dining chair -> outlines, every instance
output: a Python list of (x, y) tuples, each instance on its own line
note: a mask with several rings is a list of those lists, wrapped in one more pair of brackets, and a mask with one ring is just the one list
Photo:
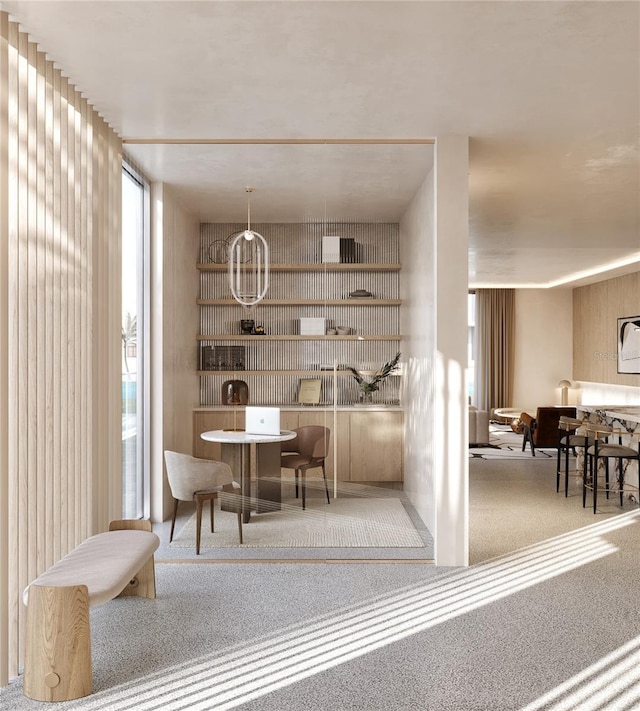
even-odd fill
[(587, 459), (586, 452), (587, 448), (594, 443), (594, 435), (591, 431), (584, 434), (577, 434), (576, 430), (584, 424), (581, 420), (565, 415), (559, 417), (558, 428), (557, 471), (556, 484), (556, 492), (560, 491), (560, 480), (562, 471), (561, 464), (564, 453), (564, 485), (565, 497), (568, 497), (569, 465), (569, 450), (576, 454), (576, 448), (584, 448), (583, 469), (582, 478), (584, 483), (586, 473)]
[(326, 427), (318, 425), (308, 425), (292, 430), (297, 434), (294, 439), (281, 443), (281, 468), (295, 470), (295, 478), (296, 498), (298, 498), (298, 478), (301, 477), (302, 499), (302, 509), (306, 508), (306, 471), (313, 468), (322, 468), (327, 501), (328, 505), (330, 501), (327, 483), (325, 467), (325, 460), (329, 450), (330, 430)]
[[(636, 461), (640, 470), (640, 432), (628, 432), (622, 429), (617, 429), (605, 424), (598, 424), (588, 423), (586, 427), (588, 432), (594, 433), (594, 443), (585, 451), (589, 459), (590, 482), (585, 476), (583, 480), (583, 508), (586, 503), (586, 491), (590, 489), (593, 493), (593, 512), (596, 513), (598, 491), (605, 491), (608, 500), (610, 493), (619, 494), (621, 507), (623, 506), (625, 489), (625, 471), (630, 461)], [(615, 482), (616, 486), (612, 488), (609, 474), (609, 459), (617, 460), (617, 476)], [(604, 462), (605, 483), (604, 487), (600, 487), (598, 483), (600, 461)], [(622, 445), (622, 439), (623, 435), (637, 440), (637, 447)], [(637, 497), (639, 491), (638, 487), (628, 487), (626, 491), (635, 491)], [(612, 438), (617, 438), (618, 442), (610, 442)], [(626, 461), (626, 466), (622, 463)]]
[(196, 458), (189, 455), (168, 450), (164, 453), (168, 480), (174, 500), (174, 504), (169, 542), (173, 540), (175, 524), (179, 501), (196, 501), (196, 554), (200, 554), (202, 513), (202, 508), (205, 501), (210, 501), (210, 520), (211, 532), (214, 532), (214, 501), (221, 495), (221, 508), (223, 497), (225, 501), (223, 509), (237, 511), (238, 521), (239, 543), (243, 543), (242, 524), (241, 488), (233, 479), (232, 470), (228, 464), (222, 462)]

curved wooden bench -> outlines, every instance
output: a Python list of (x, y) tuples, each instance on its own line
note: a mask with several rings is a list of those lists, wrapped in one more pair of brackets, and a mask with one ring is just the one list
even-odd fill
[(27, 607), (26, 622), (26, 637), (23, 692), (28, 697), (42, 701), (64, 701), (86, 696), (92, 692), (92, 671), (89, 608), (102, 604), (118, 596), (139, 596), (155, 598), (155, 576), (153, 555), (159, 544), (158, 536), (151, 532), (150, 521), (112, 521), (108, 532), (88, 538), (37, 578), (24, 590), (23, 601)]

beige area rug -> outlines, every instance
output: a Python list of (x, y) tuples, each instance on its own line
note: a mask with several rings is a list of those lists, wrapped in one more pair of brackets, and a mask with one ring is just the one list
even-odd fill
[[(307, 499), (307, 508), (303, 512), (299, 499), (283, 502), (281, 510), (258, 514), (252, 513), (250, 522), (243, 526), (243, 545), (238, 542), (237, 516), (232, 513), (215, 510), (215, 533), (210, 533), (209, 516), (206, 506), (203, 516), (201, 548), (236, 547), (423, 547), (424, 543), (400, 501), (392, 498), (337, 498), (328, 503), (319, 499)], [(174, 538), (171, 547), (183, 548), (195, 546), (195, 513)]]

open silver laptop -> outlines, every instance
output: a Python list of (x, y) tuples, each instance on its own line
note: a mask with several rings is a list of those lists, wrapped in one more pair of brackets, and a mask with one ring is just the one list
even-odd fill
[(255, 435), (280, 436), (280, 409), (276, 407), (257, 407), (247, 406), (245, 410), (245, 433)]

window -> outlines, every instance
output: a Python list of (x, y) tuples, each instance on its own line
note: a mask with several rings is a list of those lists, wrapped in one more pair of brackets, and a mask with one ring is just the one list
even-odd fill
[(148, 391), (147, 382), (149, 370), (147, 366), (148, 301), (148, 246), (149, 204), (147, 183), (126, 163), (123, 167), (122, 194), (122, 413), (122, 509), (124, 518), (146, 518), (149, 514), (149, 472)]

